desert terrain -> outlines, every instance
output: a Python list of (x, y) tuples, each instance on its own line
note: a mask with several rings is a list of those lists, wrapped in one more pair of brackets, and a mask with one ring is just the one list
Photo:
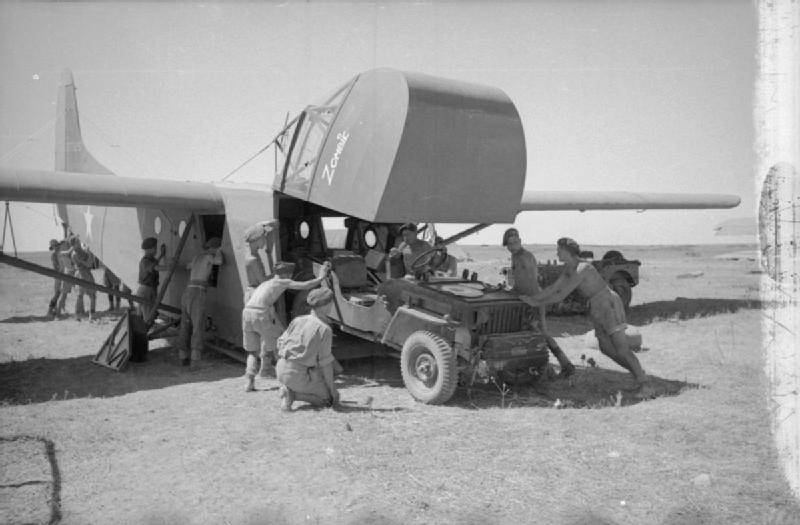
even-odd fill
[[(584, 316), (550, 317), (550, 330), (579, 369), (571, 378), (511, 388), (490, 384), (460, 389), (446, 406), (419, 405), (404, 389), (396, 359), (380, 357), (344, 362), (345, 371), (337, 380), (343, 403), (336, 409), (312, 409), (299, 403), (292, 413), (281, 413), (275, 379), (260, 380), (257, 392), (244, 393), (243, 364), (219, 354), (208, 354), (209, 367), (191, 372), (179, 366), (176, 350), (156, 340), (145, 363), (129, 363), (120, 373), (92, 363), (92, 359), (122, 312), (105, 312), (94, 322), (45, 317), (53, 281), (0, 264), (0, 523), (135, 524), (453, 523), (474, 524), (560, 523), (571, 524), (787, 524), (800, 522), (800, 507), (790, 492), (771, 433), (761, 325), (764, 312), (759, 294), (760, 274), (753, 246), (623, 247), (626, 258), (642, 260), (640, 285), (634, 288), (628, 323), (643, 336), (644, 348), (637, 355), (660, 392), (655, 399), (640, 402), (632, 398), (633, 380), (599, 351)], [(461, 264), (489, 282), (498, 282), (509, 255), (497, 247), (463, 245), (466, 258)], [(554, 247), (532, 246), (539, 260), (554, 259)], [(47, 265), (47, 253), (22, 254), (22, 258)], [(98, 294), (98, 309), (107, 308), (107, 297)], [(586, 246), (600, 256), (606, 248)], [(340, 336), (335, 345), (351, 344)], [(67, 309), (74, 313), (74, 294)]]

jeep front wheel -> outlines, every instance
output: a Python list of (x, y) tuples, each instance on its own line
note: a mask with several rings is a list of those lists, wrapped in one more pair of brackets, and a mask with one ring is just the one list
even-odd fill
[(428, 404), (443, 404), (451, 398), (456, 389), (458, 377), (456, 356), (450, 345), (438, 335), (427, 331), (418, 331), (410, 335), (402, 347), (400, 363), (403, 381), (407, 389), (416, 400)]

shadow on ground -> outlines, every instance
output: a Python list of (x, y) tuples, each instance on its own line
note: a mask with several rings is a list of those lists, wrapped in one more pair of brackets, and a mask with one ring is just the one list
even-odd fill
[[(474, 385), (470, 388), (459, 388), (449, 404), (471, 409), (527, 407), (541, 407), (565, 409), (572, 408), (602, 408), (628, 406), (647, 400), (635, 397), (637, 386), (628, 372), (594, 367), (576, 366), (576, 374), (566, 379), (541, 379), (530, 385), (518, 386), (491, 383)], [(687, 389), (697, 389), (700, 385), (679, 381), (666, 379), (650, 375), (650, 381), (655, 390), (654, 398), (677, 395)]]
[[(575, 408), (600, 408), (631, 405), (644, 401), (635, 397), (636, 386), (630, 374), (625, 371), (578, 365), (574, 375), (566, 379), (540, 379), (535, 384), (514, 386), (491, 383), (475, 383), (472, 387), (460, 386), (447, 405), (470, 409), (522, 407)], [(344, 362), (345, 372), (337, 378), (338, 388), (358, 387), (363, 388), (387, 386), (404, 390), (398, 359), (386, 357), (375, 357)], [(687, 389), (700, 388), (696, 384), (662, 378), (650, 375), (650, 379), (656, 391), (654, 398), (677, 395)]]
[(697, 317), (703, 317), (736, 312), (741, 309), (759, 309), (763, 307), (763, 303), (759, 300), (726, 299), (710, 298), (685, 298), (679, 297), (672, 301), (658, 301), (632, 306), (627, 314), (628, 322), (634, 325), (644, 325), (660, 319), (691, 319)]
[[(737, 312), (742, 309), (760, 309), (765, 305), (759, 300), (724, 299), (712, 298), (685, 298), (679, 297), (672, 301), (658, 301), (632, 306), (626, 314), (627, 322), (633, 326), (644, 326), (660, 320), (683, 320)], [(581, 314), (573, 315), (548, 315), (547, 322), (550, 333), (554, 336), (569, 336), (582, 335), (594, 329), (587, 315)]]
[(188, 383), (205, 382), (241, 376), (243, 372), (242, 364), (219, 354), (209, 354), (201, 368), (194, 370), (181, 366), (175, 348), (165, 347), (148, 351), (148, 360), (140, 363), (127, 363), (120, 372), (93, 363), (91, 355), (65, 359), (31, 359), (0, 364), (0, 402), (10, 404), (21, 404), (87, 397), (109, 397), (123, 395), (138, 391), (156, 389)]
[[(66, 314), (58, 318), (55, 318), (49, 315), (35, 315), (15, 316), (0, 320), (0, 324), (14, 324), (23, 323), (57, 321), (76, 318), (75, 314)], [(116, 322), (121, 317), (122, 313), (120, 310), (108, 311), (104, 311), (96, 312), (93, 316), (95, 320), (104, 319), (108, 318)], [(80, 318), (86, 320), (87, 316), (83, 316)]]

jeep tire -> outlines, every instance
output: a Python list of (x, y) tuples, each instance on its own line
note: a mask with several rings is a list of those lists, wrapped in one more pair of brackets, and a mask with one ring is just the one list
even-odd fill
[(400, 361), (402, 378), (407, 389), (417, 401), (427, 404), (444, 404), (451, 398), (455, 391), (458, 379), (458, 373), (455, 353), (449, 344), (439, 336), (429, 331), (418, 331), (411, 334), (405, 342), (402, 348)]

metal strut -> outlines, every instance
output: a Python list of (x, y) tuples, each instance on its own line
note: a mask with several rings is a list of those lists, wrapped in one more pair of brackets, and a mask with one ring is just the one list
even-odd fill
[[(88, 288), (108, 294), (124, 298), (137, 303), (145, 303), (146, 299), (140, 296), (118, 290), (76, 277), (62, 273), (56, 270), (35, 264), (28, 261), (0, 253), (0, 262), (49, 277), (81, 286), (81, 287)], [(159, 304), (158, 309), (177, 314), (180, 314), (180, 309), (164, 304)]]
[(2, 243), (0, 243), (0, 253), (2, 253), (5, 245), (5, 241), (7, 225), (10, 231), (12, 243), (14, 251), (14, 255), (16, 258), (17, 254), (15, 239), (9, 205), (9, 201), (5, 201), (5, 211), (3, 233), (2, 239)]
[[(159, 306), (161, 302), (177, 266), (181, 254), (192, 228), (196, 218), (194, 214), (191, 214), (180, 240), (178, 247), (174, 255), (170, 269), (164, 281), (161, 285), (156, 298), (155, 304)], [(158, 308), (154, 308), (145, 320), (145, 324), (148, 330), (152, 326), (158, 314)], [(176, 313), (181, 313), (179, 308)]]

